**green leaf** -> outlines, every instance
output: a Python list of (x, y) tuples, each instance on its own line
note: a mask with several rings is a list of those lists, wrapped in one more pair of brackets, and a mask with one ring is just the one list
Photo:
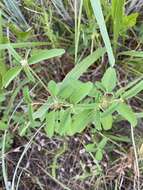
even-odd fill
[(74, 116), (73, 121), (71, 128), (72, 129), (71, 133), (72, 135), (76, 133), (81, 133), (85, 128), (91, 120), (90, 116), (91, 112), (91, 110), (85, 110), (80, 113)]
[(2, 79), (5, 74), (7, 71), (6, 65), (5, 61), (4, 54), (3, 52), (0, 52), (0, 89), (2, 89)]
[(120, 102), (118, 101), (116, 101), (112, 103), (111, 104), (108, 108), (103, 111), (105, 112), (102, 112), (101, 117), (107, 117), (105, 116), (110, 115), (116, 111), (116, 109), (118, 106)]
[(143, 90), (143, 81), (138, 82), (134, 87), (133, 87), (125, 92), (122, 96), (122, 98), (127, 99), (131, 98), (135, 96), (140, 92)]
[(137, 13), (132, 13), (132, 14), (125, 16), (127, 15), (124, 16), (123, 21), (123, 30), (126, 29), (128, 29), (136, 25), (137, 18), (139, 14)]
[(81, 112), (83, 110), (89, 110), (94, 109), (94, 110), (100, 105), (97, 103), (78, 103), (80, 104), (76, 104), (73, 106), (73, 110), (74, 109), (76, 113), (79, 112)]
[(1, 92), (0, 95), (0, 103), (5, 101), (6, 97), (4, 93)]
[(3, 87), (5, 87), (5, 88), (10, 84), (13, 79), (17, 77), (17, 76), (20, 72), (22, 69), (22, 67), (18, 66), (16, 67), (14, 67), (8, 70), (3, 77), (3, 81), (2, 84), (3, 82)]
[(25, 136), (28, 131), (30, 123), (27, 124), (23, 126), (20, 126), (19, 129), (19, 134), (21, 137)]
[(29, 48), (37, 46), (44, 46), (49, 44), (49, 42), (21, 42), (19, 43), (10, 43), (0, 44), (0, 50), (4, 50), (9, 48), (9, 46), (10, 46), (15, 49), (18, 48)]
[(59, 86), (54, 82), (56, 81), (51, 80), (48, 84), (48, 88), (50, 92), (53, 96), (57, 96), (57, 95), (59, 91)]
[(106, 47), (109, 59), (110, 65), (113, 66), (114, 66), (115, 62), (115, 60), (112, 49), (111, 44), (107, 30), (104, 19), (101, 6), (100, 0), (90, 0), (94, 13), (95, 16), (100, 29), (101, 34)]
[(62, 83), (63, 88), (67, 83), (70, 83), (76, 81), (83, 73), (87, 71), (87, 69), (101, 57), (104, 55), (105, 51), (105, 49), (103, 48), (98, 48), (97, 50), (90, 55), (88, 56), (74, 67), (66, 76)]
[(92, 12), (91, 5), (90, 1), (84, 0), (83, 3), (86, 13), (86, 14), (88, 18), (89, 21), (92, 17)]
[(123, 87), (118, 90), (117, 91), (115, 94), (116, 97), (120, 97), (123, 93), (132, 88), (136, 85), (137, 85), (137, 82), (138, 84), (141, 80), (142, 79), (143, 79), (142, 75), (141, 77), (139, 77), (128, 84), (124, 87)]
[(78, 80), (75, 84), (76, 89), (74, 91), (71, 95), (70, 98), (70, 102), (75, 104), (79, 102), (87, 96), (91, 90), (93, 86), (93, 84), (91, 82), (83, 83), (79, 81)]
[(95, 144), (91, 143), (86, 145), (85, 144), (85, 148), (87, 152), (95, 152), (96, 150)]
[(97, 149), (104, 149), (104, 148), (107, 143), (107, 137), (104, 137), (98, 144)]
[[(5, 57), (6, 59), (4, 52), (5, 51), (0, 51), (0, 82), (1, 84), (1, 80), (2, 76), (6, 73), (7, 69), (5, 62)], [(0, 43), (2, 43), (3, 39), (3, 29), (1, 25), (2, 25), (1, 14), (0, 12)], [(0, 83), (0, 87), (1, 89), (1, 85)]]
[(58, 135), (60, 132), (60, 114), (61, 110), (57, 110), (55, 114), (56, 114), (55, 118), (56, 116), (55, 127), (55, 131)]
[(105, 92), (106, 90), (102, 83), (103, 82), (96, 81), (95, 84), (95, 86), (98, 90), (99, 91)]
[(96, 129), (100, 131), (101, 129), (102, 131), (101, 120), (100, 112), (97, 110), (94, 117), (93, 118), (93, 124), (94, 124)]
[(34, 122), (33, 113), (33, 108), (31, 104), (29, 104), (28, 107), (28, 114), (29, 120), (31, 123), (32, 127), (35, 127), (36, 122)]
[(0, 121), (0, 131), (3, 131), (7, 129), (8, 127), (8, 125), (2, 121)]
[(0, 92), (2, 89), (2, 75), (0, 73)]
[(10, 53), (15, 59), (18, 63), (19, 62), (23, 59), (22, 58), (15, 50), (10, 44), (8, 48), (8, 49)]
[(70, 113), (67, 118), (65, 126), (66, 132), (67, 135), (70, 136), (71, 136), (72, 132), (72, 128), (71, 130), (72, 124), (71, 126), (72, 122), (72, 118)]
[(105, 88), (107, 92), (112, 92), (112, 90), (116, 87), (117, 79), (116, 73), (115, 69), (110, 67), (110, 68), (107, 69), (102, 79), (102, 84)]
[(138, 51), (133, 50), (129, 51), (124, 51), (118, 54), (121, 55), (122, 55), (134, 57), (143, 58), (143, 51)]
[(28, 104), (32, 103), (31, 97), (30, 96), (30, 92), (28, 86), (25, 86), (23, 90), (23, 94), (25, 102)]
[(120, 104), (117, 108), (117, 112), (124, 118), (133, 126), (135, 127), (137, 124), (137, 119), (135, 115), (130, 106), (129, 106), (124, 103), (120, 103)]
[(94, 85), (88, 95), (91, 97), (95, 97), (96, 98), (99, 94), (100, 93), (96, 86)]
[(98, 149), (95, 155), (95, 159), (98, 161), (101, 161), (103, 158), (103, 150), (99, 149), (99, 151)]
[(60, 84), (59, 88), (59, 92), (57, 96), (61, 98), (66, 99), (70, 97), (74, 90), (74, 86), (73, 83), (68, 83), (70, 84), (67, 84), (63, 86), (63, 84)]
[(60, 127), (59, 134), (62, 135), (67, 135), (65, 134), (70, 135), (71, 133), (71, 122), (72, 124), (71, 114), (70, 110), (64, 110), (66, 111), (63, 110), (62, 114), (60, 111)]
[(125, 4), (124, 0), (112, 0), (112, 12), (113, 28), (113, 34), (114, 34), (113, 38), (114, 50), (116, 51), (118, 40), (121, 30), (123, 26), (124, 10), (124, 2)]
[(52, 104), (52, 99), (49, 98), (47, 101), (48, 102), (46, 102), (40, 107), (39, 107), (37, 111), (33, 113), (33, 118), (35, 119), (39, 118), (39, 119), (43, 118), (43, 115), (44, 117), (47, 111), (48, 111)]
[(24, 66), (23, 65), (23, 69), (26, 75), (29, 80), (30, 81), (35, 82), (35, 79), (30, 70), (28, 65)]
[(107, 134), (106, 136), (109, 138), (118, 142), (125, 142), (130, 143), (131, 141), (129, 137), (128, 136), (118, 135), (113, 135)]
[(54, 134), (55, 127), (56, 117), (56, 112), (54, 111), (50, 111), (52, 112), (47, 113), (46, 118), (46, 125), (45, 129), (46, 135), (50, 138), (52, 138)]
[(29, 64), (32, 65), (30, 64), (35, 64), (42, 61), (53, 58), (59, 56), (63, 55), (65, 52), (65, 50), (61, 49), (53, 49), (49, 50), (40, 50), (36, 53), (31, 56), (28, 61)]
[(108, 115), (105, 117), (101, 118), (101, 122), (104, 130), (110, 130), (112, 127), (113, 119), (112, 115)]

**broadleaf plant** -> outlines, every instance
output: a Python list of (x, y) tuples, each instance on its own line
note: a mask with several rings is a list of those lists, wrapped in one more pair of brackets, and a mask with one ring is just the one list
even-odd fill
[[(48, 92), (48, 99), (39, 107), (35, 109), (31, 104), (31, 100), (29, 94), (29, 90), (26, 88), (24, 88), (24, 95), (26, 103), (28, 107), (28, 111), (29, 125), (33, 126), (37, 126), (39, 122), (45, 122), (45, 131), (48, 137), (51, 138), (56, 134), (63, 136), (69, 136), (73, 135), (77, 133), (80, 133), (88, 126), (94, 125), (97, 130), (110, 130), (114, 123), (116, 116), (120, 115), (124, 119), (128, 121), (132, 126), (137, 126), (137, 120), (136, 115), (133, 111), (130, 106), (125, 103), (127, 99), (137, 95), (141, 91), (143, 90), (143, 80), (138, 80), (127, 85), (126, 90), (118, 89), (117, 82), (117, 76), (116, 71), (114, 67), (109, 67), (106, 71), (101, 80), (94, 83), (90, 82), (83, 82), (79, 80), (82, 74), (97, 60), (103, 57), (105, 53), (105, 48), (98, 48), (97, 50), (77, 64), (75, 66), (65, 77), (62, 82), (57, 83), (54, 81), (49, 81), (48, 85), (45, 87)], [(20, 55), (10, 46), (10, 52), (17, 62), (17, 65), (20, 65), (9, 69), (3, 77), (3, 87), (7, 87), (10, 83), (22, 70), (28, 71), (22, 68), (27, 68), (32, 77), (35, 77), (31, 71), (29, 63), (34, 64), (46, 59), (51, 58), (55, 56), (61, 56), (65, 51), (61, 49), (41, 50), (42, 54), (38, 55), (35, 54), (28, 59), (22, 59)]]
[[(83, 82), (79, 80), (80, 77), (94, 61), (98, 59), (104, 55), (105, 51), (101, 48), (102, 49), (97, 49), (94, 53), (90, 55), (74, 67), (68, 74), (62, 82), (58, 83), (51, 81), (48, 84), (48, 89), (50, 93), (46, 103), (33, 112), (33, 118), (42, 120), (40, 122), (46, 122), (46, 127), (45, 129), (48, 137), (52, 138), (51, 137), (55, 135), (66, 136), (70, 136), (75, 134), (84, 131), (86, 127), (94, 126), (96, 130), (110, 130), (113, 126), (116, 119), (119, 116), (126, 120), (134, 127), (137, 125), (137, 120), (136, 115), (133, 111), (130, 105), (126, 104), (127, 99), (132, 97), (131, 94), (135, 95), (143, 89), (142, 80), (135, 83), (127, 84), (130, 88), (122, 92), (122, 89), (118, 89), (117, 82), (117, 76), (115, 68), (109, 67), (106, 71), (101, 80), (94, 83), (90, 82)], [(97, 157), (101, 157), (100, 149), (97, 153)], [(38, 114), (38, 118), (34, 116)], [(49, 115), (53, 114), (54, 117)], [(95, 57), (92, 55), (96, 55)]]
[(5, 72), (3, 76), (2, 77), (2, 87), (6, 89), (11, 82), (12, 81), (17, 77), (19, 73), (23, 70), (27, 76), (29, 80), (34, 82), (35, 80), (35, 79), (32, 72), (31, 73), (30, 65), (38, 63), (44, 60), (53, 58), (59, 56), (63, 55), (65, 51), (63, 49), (59, 49), (43, 50), (39, 50), (38, 54), (34, 54), (29, 58), (23, 58), (17, 53), (13, 47), (9, 45), (8, 48), (8, 49), (13, 57), (14, 57), (15, 61), (17, 61), (19, 65), (11, 68)]

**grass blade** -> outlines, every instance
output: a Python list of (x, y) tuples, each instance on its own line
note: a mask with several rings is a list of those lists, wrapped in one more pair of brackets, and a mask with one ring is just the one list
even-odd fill
[(22, 14), (20, 9), (16, 1), (14, 0), (3, 0), (6, 7), (6, 10), (14, 22), (20, 27), (24, 30), (28, 30), (29, 28), (29, 26), (26, 21), (23, 15)]
[(77, 8), (77, 3), (75, 0), (75, 63), (77, 63), (78, 52), (79, 40), (80, 36), (80, 32), (81, 18), (82, 14), (83, 0), (81, 0), (80, 3), (79, 12), (77, 17), (77, 11), (78, 13)]
[(143, 51), (137, 51), (133, 50), (131, 51), (125, 51), (120, 53), (119, 55), (122, 55), (134, 57), (143, 58)]
[(106, 27), (102, 11), (100, 0), (90, 0), (94, 13), (95, 16), (100, 29), (101, 34), (106, 47), (109, 59), (110, 65), (113, 66), (114, 66), (115, 62), (115, 59), (113, 53), (110, 41)]
[[(4, 51), (0, 51), (0, 90), (2, 87), (2, 77), (4, 73), (5, 75), (6, 71), (6, 66), (5, 62)], [(3, 27), (2, 23), (3, 21), (1, 11), (0, 12), (0, 46), (3, 42), (4, 37), (3, 34)]]
[(18, 48), (28, 48), (26, 47), (31, 48), (37, 46), (51, 45), (50, 44), (49, 42), (21, 42), (19, 43), (12, 43), (0, 44), (0, 50), (10, 49), (9, 48), (10, 46), (15, 49)]
[(143, 90), (143, 81), (140, 81), (140, 82), (135, 85), (135, 86), (130, 89), (126, 91), (125, 92), (122, 96), (122, 98), (127, 99), (134, 97), (140, 92)]
[(78, 79), (91, 65), (101, 57), (104, 55), (105, 51), (105, 49), (104, 48), (100, 48), (98, 49), (90, 55), (88, 56), (82, 61), (75, 66), (67, 75), (63, 81), (63, 85), (68, 82), (74, 81)]
[(124, 8), (124, 0), (112, 0), (112, 13), (113, 25), (113, 29), (114, 36), (113, 38), (114, 50), (115, 52), (117, 48), (117, 44), (120, 32), (121, 29), (123, 24)]

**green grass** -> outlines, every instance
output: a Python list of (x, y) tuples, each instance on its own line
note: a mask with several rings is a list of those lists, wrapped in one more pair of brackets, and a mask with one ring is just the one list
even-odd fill
[[(51, 183), (47, 184), (42, 179), (45, 175), (45, 179), (55, 183), (55, 189), (59, 186), (64, 189), (75, 189), (77, 185), (81, 189), (85, 189), (87, 182), (89, 185), (89, 189), (119, 189), (123, 187), (120, 177), (120, 173), (116, 173), (124, 161), (125, 165), (124, 174), (122, 178), (123, 183), (126, 184), (126, 188), (131, 187), (137, 189), (141, 189), (142, 179), (142, 158), (140, 154), (141, 139), (140, 128), (143, 116), (142, 97), (143, 86), (142, 67), (143, 50), (141, 32), (139, 32), (142, 27), (140, 18), (143, 13), (137, 12), (126, 14), (127, 0), (117, 1), (113, 0), (111, 4), (105, 0), (89, 1), (84, 0), (78, 1), (53, 0), (51, 1), (37, 1), (34, 4), (32, 0), (23, 1), (19, 4), (14, 0), (3, 0), (0, 4), (0, 152), (1, 163), (0, 182), (6, 190), (24, 189), (27, 181), (24, 177), (29, 175), (28, 189), (36, 184), (36, 188), (44, 189), (53, 188)], [(32, 176), (32, 167), (40, 176)], [(112, 172), (114, 180), (109, 181), (110, 171)], [(21, 152), (20, 146), (25, 147)], [(131, 158), (131, 167), (128, 162)], [(37, 160), (36, 164), (33, 160)], [(130, 176), (130, 180), (126, 179)]]

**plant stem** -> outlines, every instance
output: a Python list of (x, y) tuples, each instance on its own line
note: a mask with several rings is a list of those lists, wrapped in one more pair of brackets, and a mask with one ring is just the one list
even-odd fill
[(135, 172), (136, 176), (134, 177), (137, 177), (137, 188), (134, 189), (139, 190), (140, 190), (140, 181), (139, 180), (140, 176), (140, 172), (139, 168), (138, 159), (137, 150), (134, 137), (134, 129), (132, 125), (131, 126), (131, 135), (133, 147), (135, 159)]

